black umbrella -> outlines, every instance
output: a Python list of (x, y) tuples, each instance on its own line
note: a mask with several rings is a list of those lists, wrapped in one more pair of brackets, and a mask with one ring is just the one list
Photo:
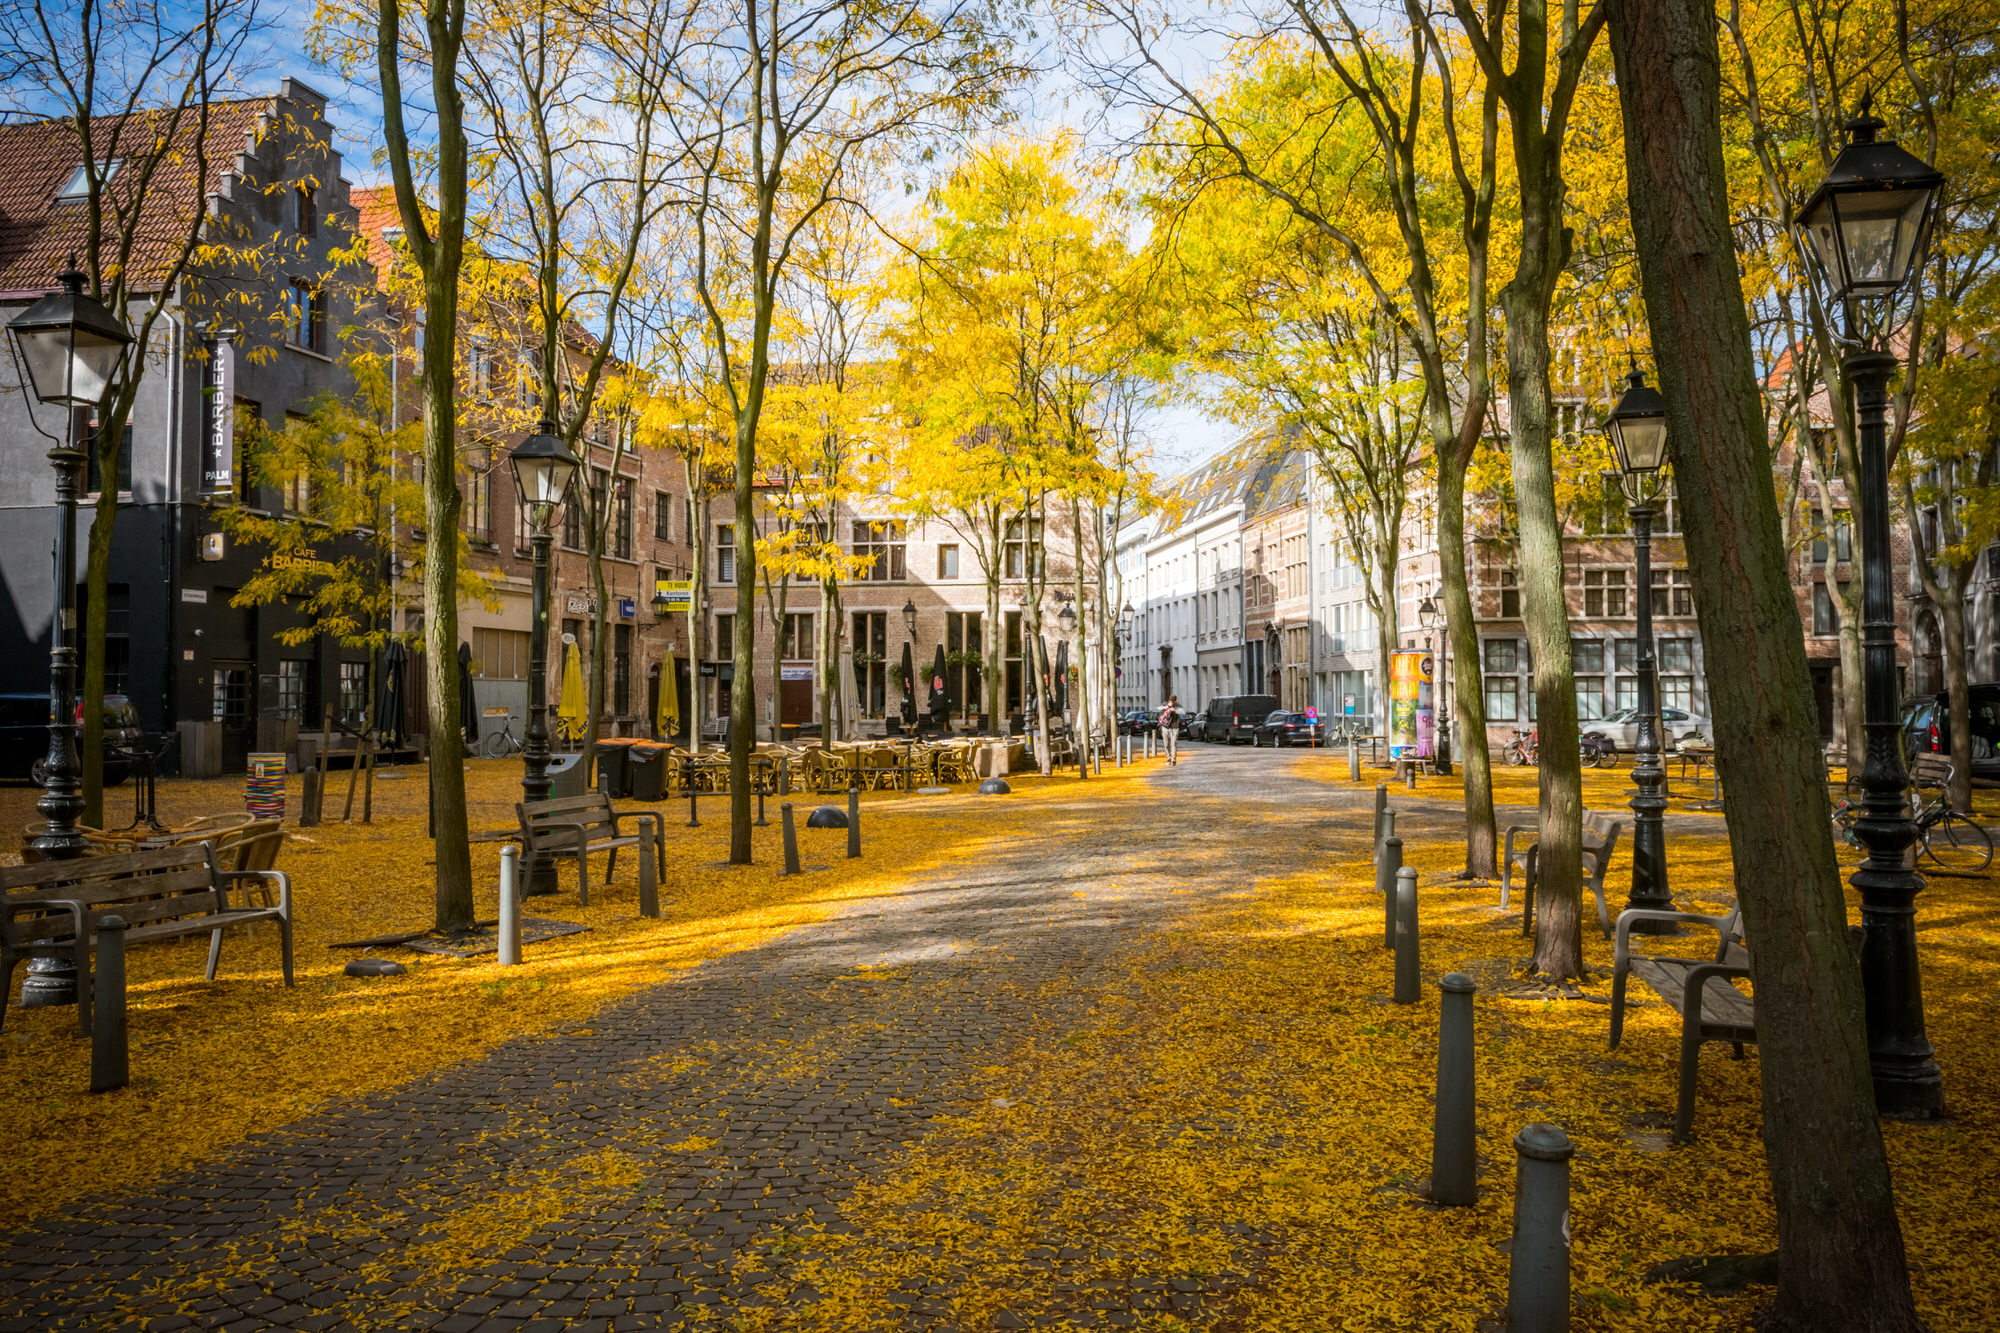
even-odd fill
[(916, 713), (914, 694), (913, 656), (911, 644), (907, 639), (902, 652), (901, 668), (903, 696), (901, 706), (901, 713), (905, 724), (914, 724)]
[(1052, 708), (1055, 715), (1059, 717), (1067, 713), (1068, 640), (1061, 640), (1058, 644), (1055, 663), (1052, 693)]
[(458, 685), (460, 697), (459, 715), (460, 725), (466, 742), (471, 745), (479, 740), (479, 714), (477, 709), (471, 672), (472, 652), (468, 644), (462, 641), (457, 654), (458, 674)]
[(947, 669), (945, 653), (940, 643), (935, 649), (930, 682), (929, 711), (933, 716), (936, 725), (941, 729), (950, 710), (946, 681)]
[(379, 688), (376, 713), (376, 730), (382, 745), (389, 746), (401, 736), (407, 654), (400, 640), (391, 640), (381, 659)]

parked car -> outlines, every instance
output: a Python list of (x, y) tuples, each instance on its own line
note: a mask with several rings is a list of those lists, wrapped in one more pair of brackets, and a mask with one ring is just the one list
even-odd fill
[[(41, 785), (48, 750), (49, 702), (47, 694), (0, 694), (0, 779)], [(124, 695), (105, 695), (103, 702), (104, 785), (117, 786), (129, 777), (130, 761), (118, 751), (144, 738), (136, 709)], [(77, 717), (80, 726), (82, 713), (80, 704)]]
[[(2000, 777), (2000, 682), (1969, 685), (1969, 710), (1972, 734), (1972, 770), (1975, 777)], [(1948, 756), (1951, 745), (1948, 698), (1944, 693), (1916, 697), (1906, 702), (1904, 709), (1904, 731), (1906, 754), (1937, 753)]]
[(1266, 694), (1248, 694), (1233, 696), (1219, 696), (1211, 700), (1204, 711), (1200, 734), (1198, 739), (1233, 744), (1250, 740), (1253, 730), (1278, 708), (1277, 696)]
[(1203, 712), (1184, 712), (1182, 716), (1181, 730), (1181, 739), (1188, 741), (1201, 741), (1206, 740), (1207, 713)]
[(1251, 742), (1254, 748), (1269, 744), (1274, 747), (1319, 745), (1324, 743), (1324, 731), (1317, 720), (1308, 720), (1302, 713), (1280, 710), (1269, 713), (1264, 720), (1251, 730)]
[[(1639, 714), (1637, 708), (1624, 708), (1598, 720), (1582, 723), (1580, 730), (1587, 735), (1597, 735), (1609, 740), (1619, 752), (1631, 752), (1636, 750)], [(1698, 732), (1705, 736), (1713, 735), (1711, 720), (1674, 707), (1662, 707), (1661, 712), (1662, 734), (1659, 739), (1663, 751), (1671, 751), (1677, 742), (1692, 733)]]
[(1128, 711), (1119, 718), (1122, 733), (1136, 737), (1151, 734), (1157, 734), (1159, 730), (1159, 711), (1155, 709), (1139, 709)]

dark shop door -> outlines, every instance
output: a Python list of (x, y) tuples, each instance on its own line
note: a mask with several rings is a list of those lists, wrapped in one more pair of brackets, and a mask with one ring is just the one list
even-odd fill
[(251, 691), (254, 678), (253, 663), (217, 661), (213, 670), (213, 718), (221, 723), (221, 750), (223, 771), (228, 773), (243, 772), (246, 766), (247, 755), (254, 738), (251, 711)]

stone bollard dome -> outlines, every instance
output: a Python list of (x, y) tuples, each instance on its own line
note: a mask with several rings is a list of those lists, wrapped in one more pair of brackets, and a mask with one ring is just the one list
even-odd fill
[(978, 789), (978, 794), (983, 795), (1010, 794), (1012, 789), (1005, 779), (997, 776), (986, 779), (981, 783)]
[(844, 809), (833, 805), (824, 805), (815, 808), (807, 820), (807, 828), (837, 828), (844, 829), (849, 826), (848, 816)]

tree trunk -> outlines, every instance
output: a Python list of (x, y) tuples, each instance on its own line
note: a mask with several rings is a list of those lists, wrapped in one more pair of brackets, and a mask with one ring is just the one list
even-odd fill
[(1718, 767), (1730, 794), (1725, 813), (1757, 994), (1765, 1142), (1780, 1240), (1779, 1296), (1766, 1328), (1781, 1333), (1852, 1329), (1899, 1333), (1918, 1329), (1865, 1049), (1860, 971), (1848, 944), (1803, 645), (1771, 478), (1771, 461), (1729, 219), (1721, 132), (1716, 18), (1706, 0), (1613, 0), (1609, 7), (1616, 80), (1625, 116), (1628, 187), (1645, 300), (1663, 391), (1714, 718)]
[[(1485, 878), (1496, 873), (1496, 836), (1478, 635), (1470, 596), (1464, 549), (1464, 471), (1441, 452), (1438, 464), (1438, 523), (1447, 637), (1450, 643), (1456, 726), (1457, 762), (1462, 773), (1466, 834), (1466, 875)], [(1477, 421), (1467, 427), (1477, 435)]]
[(1958, 583), (1953, 571), (1947, 573), (1946, 588), (1950, 594), (1938, 608), (1943, 640), (1943, 659), (1949, 715), (1950, 761), (1953, 767), (1949, 796), (1956, 810), (1970, 811), (1972, 807), (1972, 737), (1970, 721), (1963, 591), (1952, 586)]
[(607, 644), (607, 592), (602, 563), (603, 528), (600, 522), (596, 535), (592, 536), (593, 550), (589, 557), (594, 607), (591, 619), (590, 667), (583, 763), (587, 770), (594, 761), (596, 743), (601, 734), (601, 722), (606, 710)]
[(690, 687), (689, 707), (685, 721), (690, 752), (698, 754), (702, 743), (701, 708), (703, 693), (701, 666), (704, 661), (708, 607), (707, 571), (705, 553), (709, 511), (702, 496), (704, 472), (687, 460), (686, 469), (694, 526), (690, 536), (691, 558), (691, 590), (688, 617), (689, 635)]
[(439, 740), (459, 732), (457, 545), (461, 496), (456, 483), (456, 418), (454, 396), (457, 276), (455, 264), (449, 275), (439, 270), (426, 280), (426, 304), (429, 335), (425, 346), (424, 419), (426, 542), (424, 569), (426, 671), (430, 735), (433, 741), (431, 769), (435, 815), (436, 923), (439, 930), (457, 931), (469, 928), (475, 921), (463, 765)]
[(1079, 777), (1086, 779), (1090, 776), (1088, 763), (1081, 760), (1087, 749), (1083, 739), (1091, 733), (1090, 702), (1093, 691), (1086, 650), (1088, 620), (1085, 597), (1086, 540), (1082, 525), (1082, 506), (1079, 498), (1072, 495), (1070, 503), (1072, 538), (1076, 553), (1073, 565), (1072, 591), (1076, 620), (1071, 636), (1071, 658), (1076, 676), (1076, 684), (1072, 703), (1074, 722), (1071, 729), (1073, 743), (1077, 745), (1080, 759)]
[[(737, 536), (736, 603), (733, 624), (731, 707), (729, 746), (731, 782), (731, 838), (729, 862), (733, 865), (751, 864), (751, 828), (750, 755), (754, 746), (755, 706), (754, 671), (755, 591), (757, 560), (754, 540), (750, 539), (755, 469), (755, 409), (739, 416), (735, 481), (735, 521)], [(753, 368), (752, 401), (758, 395)]]

